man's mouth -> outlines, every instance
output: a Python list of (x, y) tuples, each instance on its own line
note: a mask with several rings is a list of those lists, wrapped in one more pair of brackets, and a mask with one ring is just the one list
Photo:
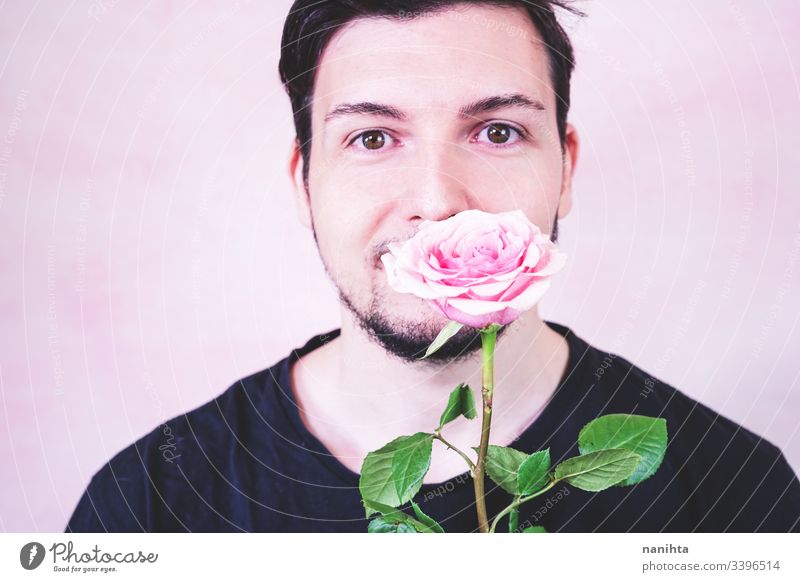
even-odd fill
[(389, 252), (387, 245), (382, 245), (375, 257), (375, 263), (376, 267), (383, 269), (384, 267), (383, 261), (381, 260), (381, 256)]

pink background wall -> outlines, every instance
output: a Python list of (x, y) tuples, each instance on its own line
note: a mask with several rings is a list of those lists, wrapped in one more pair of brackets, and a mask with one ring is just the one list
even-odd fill
[[(0, 338), (0, 531), (61, 531), (91, 474), (114, 453), (168, 418), (210, 400), (238, 378), (272, 364), (315, 333), (338, 326), (338, 302), (322, 270), (310, 234), (296, 222), (284, 169), (293, 132), (288, 101), (276, 76), (280, 30), (290, 2), (124, 2), (96, 0), (79, 2), (6, 3), (0, 10), (0, 244), (2, 327)], [(800, 470), (798, 362), (800, 277), (800, 91), (796, 70), (800, 46), (800, 13), (794, 0), (678, 2), (604, 0), (582, 4), (590, 18), (569, 25), (577, 50), (572, 119), (583, 135), (573, 214), (561, 223), (561, 240), (572, 261), (541, 305), (544, 317), (567, 324), (597, 346), (616, 352), (781, 446), (796, 470)]]

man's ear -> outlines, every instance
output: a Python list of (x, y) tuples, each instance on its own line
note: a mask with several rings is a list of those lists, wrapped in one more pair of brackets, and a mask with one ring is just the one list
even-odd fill
[(303, 175), (304, 162), (302, 156), (298, 140), (296, 138), (292, 143), (289, 159), (288, 170), (293, 189), (293, 196), (298, 219), (307, 228), (311, 229), (311, 219), (310, 198), (304, 182)]
[(564, 147), (564, 160), (562, 182), (558, 213), (558, 218), (562, 219), (568, 214), (572, 206), (572, 182), (579, 152), (579, 140), (577, 132), (573, 125), (567, 122)]

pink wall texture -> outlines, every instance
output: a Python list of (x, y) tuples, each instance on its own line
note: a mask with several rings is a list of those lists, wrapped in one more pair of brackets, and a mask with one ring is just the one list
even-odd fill
[[(90, 477), (113, 454), (163, 421), (212, 399), (238, 378), (272, 364), (315, 333), (338, 326), (338, 302), (320, 264), (311, 236), (296, 220), (285, 169), (293, 131), (290, 106), (277, 77), (280, 33), (290, 2), (144, 2), (89, 0), (81, 2), (10, 2), (0, 8), (0, 245), (2, 325), (0, 340), (0, 531), (61, 531)], [(560, 242), (572, 259), (541, 305), (543, 317), (566, 324), (595, 345), (617, 353), (782, 447), (795, 470), (800, 470), (799, 304), (800, 292), (800, 89), (797, 72), (800, 49), (800, 11), (793, 0), (678, 2), (607, 0), (579, 3), (589, 18), (566, 21), (578, 51), (571, 119), (583, 137), (573, 213), (560, 224)]]

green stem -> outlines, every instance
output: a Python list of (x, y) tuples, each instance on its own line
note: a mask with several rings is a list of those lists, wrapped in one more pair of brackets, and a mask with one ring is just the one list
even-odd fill
[(552, 480), (547, 486), (529, 496), (516, 498), (511, 504), (498, 514), (493, 521), (490, 529), (490, 533), (494, 533), (501, 518), (509, 513), (521, 505), (534, 498), (549, 490), (557, 484), (560, 480)]
[(434, 437), (440, 441), (449, 448), (456, 452), (465, 460), (469, 467), (471, 471), (474, 471), (475, 465), (472, 461), (466, 454), (450, 443), (442, 436), (439, 431), (434, 432)]
[(515, 508), (510, 512), (509, 516), (509, 520), (508, 529), (509, 533), (514, 533), (517, 528), (518, 530), (519, 520), (519, 509)]
[(474, 469), (474, 487), (479, 528), (481, 533), (489, 533), (489, 527), (485, 501), (484, 488), (485, 463), (488, 449), (492, 412), (492, 404), (494, 384), (494, 354), (497, 330), (501, 327), (493, 324), (481, 330), (482, 348), (482, 394), (483, 410), (481, 436), (477, 462)]

